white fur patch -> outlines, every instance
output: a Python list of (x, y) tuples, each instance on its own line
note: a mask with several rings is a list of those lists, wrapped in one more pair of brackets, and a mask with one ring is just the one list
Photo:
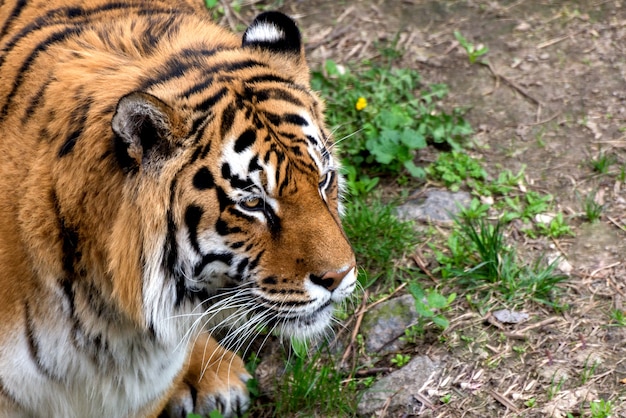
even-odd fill
[(285, 33), (279, 28), (273, 24), (266, 22), (260, 22), (254, 26), (249, 28), (245, 35), (246, 41), (250, 43), (258, 43), (267, 42), (272, 43), (277, 42), (285, 38)]

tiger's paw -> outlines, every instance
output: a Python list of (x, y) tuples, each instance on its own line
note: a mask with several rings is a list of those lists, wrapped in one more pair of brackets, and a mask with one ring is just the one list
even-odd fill
[(246, 411), (249, 405), (249, 396), (246, 383), (251, 377), (247, 371), (241, 358), (234, 353), (222, 347), (211, 337), (197, 341), (191, 354), (187, 370), (183, 380), (179, 383), (168, 402), (167, 409), (168, 417), (186, 417), (190, 412), (204, 416), (217, 409), (225, 418), (240, 416)]

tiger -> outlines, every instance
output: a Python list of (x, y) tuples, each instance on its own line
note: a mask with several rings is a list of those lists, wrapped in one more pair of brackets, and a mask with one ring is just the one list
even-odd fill
[[(201, 0), (5, 0), (0, 5), (0, 417), (147, 417), (207, 414), (216, 408), (226, 417), (241, 414), (251, 405), (246, 383), (251, 377), (238, 353), (249, 347), (248, 339), (259, 331), (292, 339), (328, 335), (336, 305), (349, 298), (357, 285), (356, 258), (342, 225), (344, 187), (335, 142), (324, 122), (324, 102), (311, 87), (302, 34), (293, 19), (275, 10), (259, 14), (241, 35), (216, 24)], [(225, 336), (217, 341), (219, 328), (226, 328)]]

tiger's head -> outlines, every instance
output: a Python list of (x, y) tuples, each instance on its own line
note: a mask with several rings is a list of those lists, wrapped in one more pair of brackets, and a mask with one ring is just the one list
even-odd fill
[[(115, 155), (127, 178), (126, 191), (140, 213), (146, 207), (162, 216), (134, 213), (143, 225), (142, 239), (143, 303), (149, 323), (156, 328), (175, 314), (196, 313), (202, 324), (221, 322), (227, 315), (230, 320), (266, 326), (292, 336), (309, 336), (324, 331), (332, 318), (332, 303), (344, 300), (356, 287), (355, 257), (341, 225), (341, 179), (332, 141), (323, 124), (323, 105), (311, 88), (299, 30), (290, 18), (271, 11), (258, 16), (245, 33), (240, 47), (187, 50), (171, 68), (185, 68), (184, 84), (179, 77), (171, 77), (120, 98), (113, 120)], [(115, 231), (123, 236), (128, 222), (118, 222)]]

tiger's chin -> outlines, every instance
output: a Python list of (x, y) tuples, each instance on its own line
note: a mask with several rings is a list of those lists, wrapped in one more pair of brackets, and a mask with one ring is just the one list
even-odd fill
[(314, 339), (325, 336), (332, 332), (330, 325), (333, 319), (334, 304), (328, 304), (312, 313), (286, 319), (278, 319), (278, 324), (276, 328), (279, 334), (286, 338), (291, 338), (299, 340), (305, 340)]

